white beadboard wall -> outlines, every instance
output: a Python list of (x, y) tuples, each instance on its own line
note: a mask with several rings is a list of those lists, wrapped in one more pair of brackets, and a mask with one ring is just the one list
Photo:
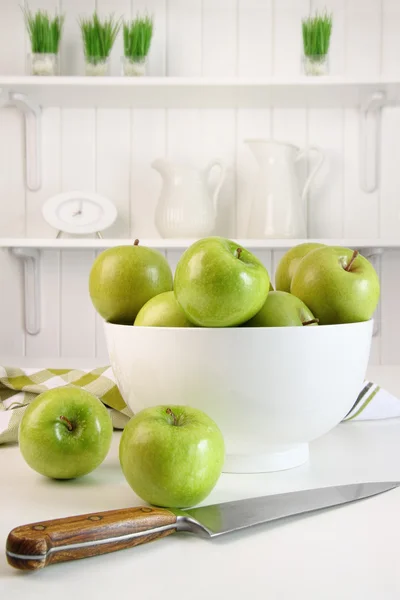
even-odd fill
[[(104, 234), (108, 237), (159, 238), (154, 222), (154, 212), (162, 182), (150, 162), (163, 155), (174, 161), (189, 161), (201, 168), (213, 157), (221, 157), (228, 165), (228, 175), (221, 194), (216, 234), (243, 238), (249, 209), (246, 192), (255, 164), (243, 140), (248, 137), (266, 136), (304, 146), (320, 145), (328, 157), (310, 192), (308, 204), (308, 237), (395, 237), (400, 234), (400, 108), (384, 108), (382, 124), (381, 185), (377, 192), (365, 195), (359, 187), (359, 114), (354, 109), (283, 109), (278, 106), (264, 110), (199, 110), (45, 109), (43, 117), (43, 187), (36, 193), (25, 189), (23, 126), (21, 115), (11, 107), (0, 111), (0, 237), (52, 237), (56, 234), (41, 217), (41, 204), (53, 194), (73, 189), (94, 190), (111, 198), (120, 211), (117, 223)], [(59, 9), (67, 14), (61, 50), (61, 74), (83, 75), (83, 56), (77, 18), (96, 9), (103, 14), (112, 10), (117, 15), (134, 16), (137, 10), (146, 9), (155, 16), (155, 33), (149, 61), (149, 75), (246, 77), (299, 76), (301, 67), (301, 18), (313, 9), (326, 7), (335, 13), (329, 65), (333, 75), (400, 77), (400, 0), (29, 0), (30, 8)], [(34, 337), (24, 333), (23, 320), (22, 273), (20, 263), (5, 251), (0, 252), (0, 363), (22, 360), (34, 365), (38, 360), (51, 362), (61, 358), (78, 365), (108, 362), (101, 321), (93, 310), (88, 293), (88, 275), (95, 254), (92, 250), (43, 251), (41, 265), (42, 331)], [(382, 259), (381, 331), (374, 339), (370, 364), (400, 364), (400, 320), (398, 310), (400, 252), (387, 252)], [(24, 0), (0, 0), (0, 75), (24, 75), (29, 48), (20, 7)], [(112, 54), (112, 75), (119, 75), (122, 41), (118, 38)], [(260, 251), (259, 255), (272, 273), (282, 253)], [(177, 263), (179, 252), (165, 251), (172, 266)]]

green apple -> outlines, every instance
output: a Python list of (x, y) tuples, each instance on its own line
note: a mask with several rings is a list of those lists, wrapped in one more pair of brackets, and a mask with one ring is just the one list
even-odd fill
[(201, 239), (190, 246), (182, 255), (177, 265), (174, 280), (174, 289), (177, 300), (190, 321), (202, 327), (228, 327), (242, 324), (254, 316), (263, 306), (269, 291), (270, 280), (266, 268), (251, 252), (241, 247), (237, 242), (216, 236)]
[(173, 276), (169, 265), (165, 257), (157, 250), (138, 245), (138, 239), (134, 244), (114, 247), (105, 250), (98, 255), (91, 268), (89, 279), (89, 291), (92, 302), (98, 313), (107, 321), (111, 323), (132, 325), (139, 311), (146, 302), (153, 297), (163, 292), (172, 290), (173, 284)]
[(274, 291), (269, 293), (263, 306), (257, 314), (244, 325), (250, 327), (274, 327), (297, 326), (317, 324), (313, 314), (305, 304), (298, 298), (290, 293), (279, 291)]
[(319, 320), (320, 325), (359, 322), (370, 320), (378, 303), (380, 292), (379, 279), (375, 270), (370, 262), (356, 251), (346, 248), (328, 246), (312, 251), (301, 260), (292, 279), (291, 292), (305, 303)]
[(19, 429), (19, 448), (24, 459), (32, 469), (45, 476), (57, 479), (70, 479), (79, 477), (92, 471), (102, 463), (108, 453), (112, 438), (113, 428), (111, 418), (103, 403), (95, 396), (87, 391), (74, 386), (65, 386), (46, 391), (38, 395), (27, 408), (23, 415)]
[(173, 291), (168, 291), (151, 298), (140, 310), (133, 325), (138, 326), (173, 327), (192, 327), (193, 325), (187, 318), (185, 314), (176, 299)]
[(221, 431), (213, 420), (202, 411), (189, 406), (156, 406), (141, 410), (126, 425), (121, 437), (119, 448), (119, 458), (122, 470), (127, 481), (135, 493), (146, 502), (159, 506), (183, 508), (193, 506), (205, 499), (214, 487), (220, 476), (225, 456), (224, 440)]
[(297, 245), (292, 248), (285, 253), (280, 260), (276, 269), (275, 276), (275, 284), (276, 290), (290, 292), (291, 281), (295, 271), (302, 258), (312, 251), (325, 246), (322, 244), (309, 242)]

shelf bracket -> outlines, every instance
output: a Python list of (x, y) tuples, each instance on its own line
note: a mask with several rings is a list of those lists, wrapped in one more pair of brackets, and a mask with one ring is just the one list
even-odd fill
[(42, 110), (40, 106), (33, 101), (27, 95), (17, 92), (9, 91), (6, 103), (14, 106), (24, 114), (25, 124), (25, 154), (26, 184), (29, 190), (36, 191), (40, 189), (41, 185), (41, 122)]
[(360, 113), (360, 185), (362, 190), (367, 193), (371, 193), (377, 190), (379, 186), (380, 145), (381, 115), (381, 109), (385, 105), (386, 97), (385, 92), (377, 91), (370, 96), (361, 106)]
[(8, 100), (8, 96), (6, 92), (4, 92), (0, 87), (0, 108), (2, 108), (6, 105)]
[(18, 258), (23, 261), (24, 277), (24, 301), (25, 329), (28, 334), (33, 335), (37, 335), (40, 331), (41, 326), (40, 321), (40, 250), (33, 248), (17, 248), (11, 248), (11, 252)]
[[(373, 248), (363, 248), (360, 252), (372, 265), (375, 269), (377, 273), (379, 280), (381, 286), (382, 263), (381, 258), (384, 252), (383, 248), (375, 247)], [(373, 336), (375, 337), (380, 334), (381, 326), (381, 301), (379, 300), (378, 304), (373, 317), (374, 321)]]

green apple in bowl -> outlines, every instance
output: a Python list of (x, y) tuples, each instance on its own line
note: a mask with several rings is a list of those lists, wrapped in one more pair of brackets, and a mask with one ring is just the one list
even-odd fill
[(266, 300), (262, 308), (254, 317), (243, 325), (247, 327), (280, 327), (291, 326), (316, 325), (318, 322), (307, 306), (298, 298), (290, 293), (279, 291), (271, 291), (268, 295)]
[(19, 446), (22, 456), (31, 468), (44, 476), (57, 479), (69, 479), (76, 478), (91, 472), (99, 466), (107, 456), (111, 444), (113, 429), (111, 418), (105, 406), (97, 397), (81, 388), (73, 386), (65, 386), (43, 392), (36, 397), (24, 412), (19, 429)]
[(215, 236), (201, 239), (190, 246), (182, 255), (177, 265), (174, 280), (174, 289), (177, 300), (190, 321), (199, 326), (206, 327), (229, 327), (239, 325), (249, 320), (261, 309), (268, 295), (270, 283), (269, 275), (263, 264), (250, 252), (234, 241)]
[(173, 406), (156, 406), (139, 411), (127, 424), (122, 434), (119, 447), (119, 458), (122, 470), (128, 483), (135, 493), (146, 502), (157, 506), (183, 508), (196, 505), (207, 497), (219, 479), (225, 458), (225, 448), (222, 433), (214, 421), (202, 411), (189, 406), (181, 405)]
[(193, 327), (194, 325), (189, 321), (176, 299), (173, 291), (169, 291), (160, 294), (150, 299), (140, 310), (135, 320), (134, 325), (139, 326), (168, 327)]
[(313, 251), (306, 255), (299, 264), (291, 282), (291, 292), (305, 303), (319, 320), (319, 325), (363, 322), (370, 320), (378, 304), (380, 293), (379, 279), (375, 270), (370, 262), (356, 251), (347, 248), (328, 246)]
[(285, 253), (280, 260), (277, 266), (275, 274), (275, 284), (276, 290), (287, 292), (290, 292), (291, 281), (298, 265), (304, 256), (305, 256), (310, 252), (318, 248), (324, 247), (323, 244), (310, 242), (296, 245)]
[(139, 245), (139, 241), (135, 240), (134, 244), (108, 248), (99, 254), (92, 265), (89, 278), (89, 291), (92, 302), (98, 313), (108, 322), (118, 324), (132, 325), (139, 311), (146, 302), (153, 297), (163, 292), (172, 290), (173, 284), (173, 276), (169, 265), (165, 257), (157, 250)]

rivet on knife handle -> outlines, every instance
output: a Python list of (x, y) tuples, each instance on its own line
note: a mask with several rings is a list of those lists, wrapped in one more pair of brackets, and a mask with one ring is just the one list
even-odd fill
[(84, 558), (128, 548), (164, 537), (176, 531), (177, 523), (177, 516), (168, 510), (159, 508), (142, 506), (128, 509), (122, 509), (81, 515), (29, 524), (14, 528), (8, 535), (6, 547), (7, 562), (15, 568), (26, 570), (34, 570), (42, 568), (50, 564)]

